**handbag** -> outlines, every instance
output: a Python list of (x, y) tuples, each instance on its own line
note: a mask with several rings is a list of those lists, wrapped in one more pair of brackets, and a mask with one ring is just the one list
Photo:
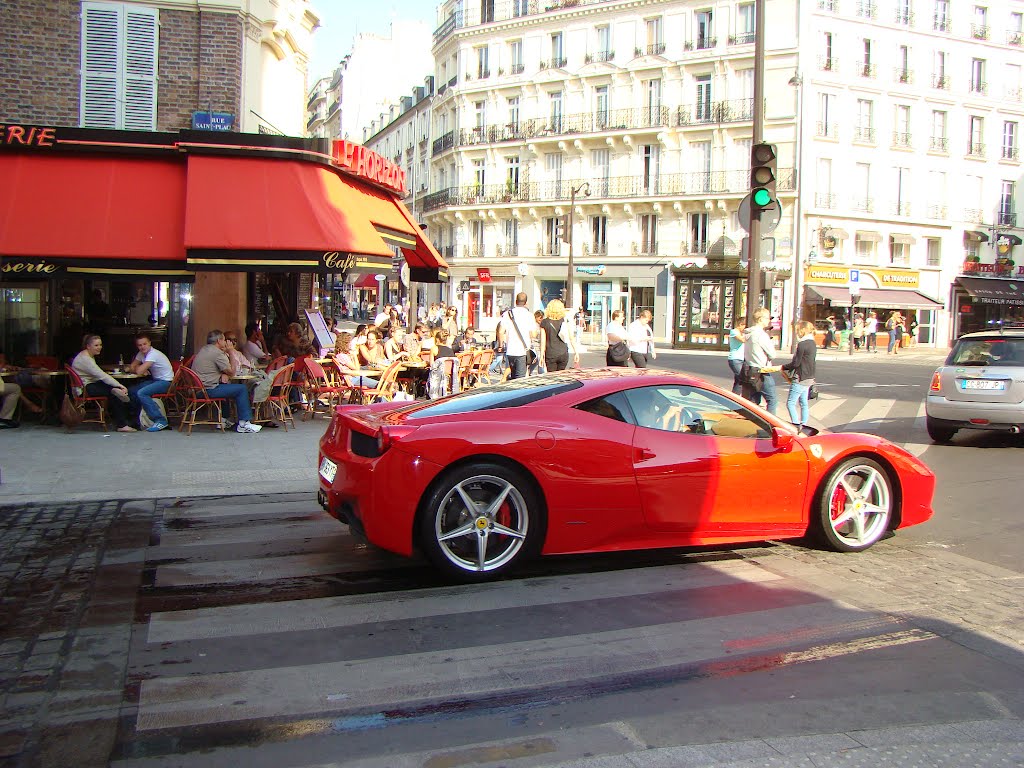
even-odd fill
[(807, 396), (808, 400), (813, 400), (819, 398), (819, 392), (816, 384), (812, 384), (808, 390)]
[[(507, 315), (510, 323), (515, 329), (517, 334), (519, 337), (521, 342), (527, 351), (526, 357), (528, 367), (531, 367), (535, 365), (538, 357), (536, 352), (526, 343), (523, 335), (510, 310), (505, 313)], [(506, 352), (506, 357), (508, 357), (507, 350)]]
[(614, 344), (611, 344), (608, 349), (608, 357), (612, 362), (621, 363), (629, 359), (630, 355), (629, 347), (623, 340)]
[(81, 423), (83, 419), (83, 415), (75, 405), (70, 395), (66, 393), (59, 412), (59, 418), (62, 424), (69, 430), (77, 428)]
[(763, 378), (761, 373), (759, 367), (754, 366), (744, 363), (741, 369), (740, 380), (742, 384), (751, 388), (756, 392), (761, 392), (763, 387)]

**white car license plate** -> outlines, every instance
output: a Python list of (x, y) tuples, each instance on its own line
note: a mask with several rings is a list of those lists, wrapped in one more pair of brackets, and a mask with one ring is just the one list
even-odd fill
[(334, 481), (337, 471), (337, 464), (325, 457), (324, 457), (321, 462), (319, 469), (319, 474), (326, 482), (331, 483)]
[(1005, 391), (1005, 382), (1001, 381), (975, 379), (973, 380), (964, 380), (962, 383), (964, 390), (980, 390)]

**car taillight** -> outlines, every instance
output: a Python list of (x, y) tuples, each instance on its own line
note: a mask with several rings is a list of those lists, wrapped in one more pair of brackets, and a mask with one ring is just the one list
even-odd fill
[(931, 382), (930, 391), (937, 392), (941, 391), (941, 379), (940, 372), (936, 371), (933, 375)]
[(414, 426), (404, 425), (382, 426), (377, 435), (377, 441), (378, 455), (382, 455), (385, 452), (393, 445), (413, 432), (418, 428)]

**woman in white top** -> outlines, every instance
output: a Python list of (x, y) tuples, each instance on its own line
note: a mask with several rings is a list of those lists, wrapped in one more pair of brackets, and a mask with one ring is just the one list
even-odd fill
[(83, 340), (83, 349), (73, 360), (72, 367), (81, 379), (86, 392), (89, 396), (106, 397), (108, 411), (115, 422), (119, 432), (134, 432), (138, 430), (129, 423), (134, 420), (128, 404), (130, 400), (127, 388), (101, 369), (95, 360), (102, 350), (102, 341), (99, 335), (86, 335)]
[(615, 359), (615, 350), (623, 348), (619, 345), (628, 344), (629, 336), (623, 324), (625, 314), (623, 310), (614, 310), (605, 330), (608, 347), (606, 354), (606, 366), (626, 367), (629, 356), (628, 346), (626, 346), (624, 355), (619, 359)]

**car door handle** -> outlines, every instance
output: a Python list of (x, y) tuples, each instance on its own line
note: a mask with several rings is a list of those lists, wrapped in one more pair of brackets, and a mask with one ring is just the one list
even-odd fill
[(645, 461), (656, 458), (656, 453), (648, 449), (643, 448), (639, 448), (637, 451), (637, 463)]

